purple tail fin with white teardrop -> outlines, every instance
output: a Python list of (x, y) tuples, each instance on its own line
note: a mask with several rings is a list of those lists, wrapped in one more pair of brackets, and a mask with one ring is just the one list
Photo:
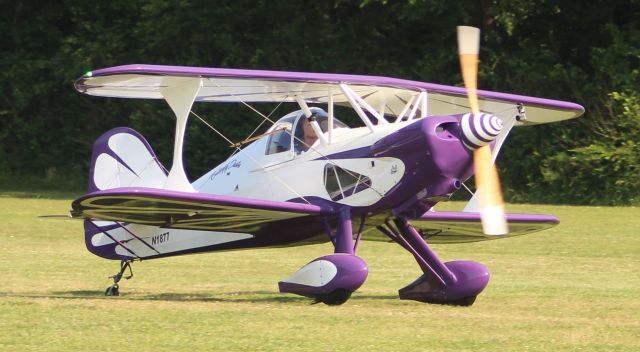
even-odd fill
[(162, 188), (167, 178), (167, 173), (148, 143), (142, 135), (133, 129), (125, 127), (119, 127), (108, 131), (96, 140), (93, 147), (88, 185), (88, 192), (123, 187), (141, 187)]
[[(92, 153), (88, 184), (88, 193), (122, 187), (138, 187), (163, 188), (167, 178), (167, 173), (149, 144), (141, 134), (129, 127), (119, 127), (106, 132), (95, 141)], [(116, 249), (119, 240), (115, 238), (126, 235), (125, 225), (110, 221), (85, 220), (84, 226), (85, 232), (85, 242), (88, 250), (96, 255), (110, 259), (129, 259), (138, 255), (128, 252), (118, 255)]]

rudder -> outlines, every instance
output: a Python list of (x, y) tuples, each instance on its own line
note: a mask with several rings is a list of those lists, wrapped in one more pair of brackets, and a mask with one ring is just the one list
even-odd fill
[(119, 127), (106, 132), (96, 140), (93, 147), (88, 184), (88, 192), (96, 191), (121, 187), (141, 187), (162, 188), (167, 178), (167, 173), (147, 141), (139, 132), (127, 127)]

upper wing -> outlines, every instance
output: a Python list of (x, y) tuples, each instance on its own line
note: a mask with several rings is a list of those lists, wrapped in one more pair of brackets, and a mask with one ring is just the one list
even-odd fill
[(551, 215), (539, 214), (518, 214), (510, 213), (506, 214), (509, 230), (508, 235), (492, 236), (483, 234), (480, 217), (480, 213), (452, 212), (428, 212), (418, 218), (408, 218), (409, 222), (416, 228), (429, 243), (457, 243), (481, 241), (521, 235), (540, 231), (554, 226), (558, 224), (559, 220), (555, 217)]
[(329, 214), (332, 210), (315, 205), (286, 202), (279, 202), (196, 193), (182, 192), (148, 188), (117, 188), (89, 193), (73, 201), (71, 215), (75, 218), (106, 220), (179, 229), (254, 233), (274, 222), (284, 220), (308, 216)]
[[(113, 97), (163, 99), (160, 89), (179, 83), (180, 78), (197, 77), (202, 79), (202, 86), (196, 97), (196, 101), (211, 102), (295, 102), (297, 96), (310, 103), (327, 103), (331, 98), (335, 104), (349, 106), (349, 100), (340, 88), (340, 84), (346, 84), (368, 104), (377, 109), (384, 107), (384, 114), (398, 116), (423, 92), (427, 93), (426, 104), (429, 116), (467, 113), (469, 109), (465, 88), (384, 77), (355, 75), (252, 70), (149, 65), (125, 65), (88, 72), (76, 81), (76, 89), (86, 94)], [(526, 110), (526, 121), (517, 123), (521, 125), (546, 123), (579, 117), (585, 111), (582, 106), (568, 102), (480, 90), (478, 94), (482, 111), (501, 116), (516, 116), (516, 104), (522, 104)]]

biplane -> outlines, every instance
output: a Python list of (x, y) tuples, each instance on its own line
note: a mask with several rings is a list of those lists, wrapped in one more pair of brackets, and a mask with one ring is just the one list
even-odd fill
[[(72, 202), (71, 217), (84, 220), (85, 240), (88, 251), (100, 257), (120, 261), (120, 270), (105, 295), (119, 295), (119, 283), (135, 261), (204, 252), (331, 242), (334, 252), (313, 260), (279, 283), (280, 292), (302, 295), (330, 305), (342, 304), (367, 280), (368, 266), (356, 253), (362, 239), (394, 242), (412, 254), (423, 274), (399, 291), (400, 298), (440, 304), (471, 305), (490, 280), (486, 266), (472, 261), (441, 261), (429, 244), (482, 241), (526, 234), (550, 228), (560, 221), (552, 215), (505, 213), (494, 163), (512, 127), (529, 126), (576, 118), (584, 112), (583, 107), (574, 103), (477, 89), (476, 76), (478, 60), (479, 31), (471, 27), (459, 27), (459, 49), (465, 88), (384, 77), (337, 74), (149, 65), (126, 65), (90, 71), (75, 81), (77, 91), (94, 96), (140, 99), (164, 99), (175, 114), (176, 122), (172, 165), (166, 170), (143, 135), (125, 126), (108, 131), (97, 139), (93, 147), (87, 193)], [(271, 125), (264, 133), (236, 143), (219, 134), (236, 150), (228, 159), (193, 181), (187, 178), (183, 160), (183, 148), (187, 123), (194, 103), (231, 103), (247, 104)], [(475, 174), (476, 192), (462, 212), (437, 211), (437, 203), (450, 199)], [(252, 107), (261, 103), (293, 105), (291, 111), (275, 121)], [(340, 120), (340, 110), (349, 108), (360, 126), (349, 126)]]

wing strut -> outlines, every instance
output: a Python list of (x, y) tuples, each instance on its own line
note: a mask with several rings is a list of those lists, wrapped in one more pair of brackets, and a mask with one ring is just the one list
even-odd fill
[(419, 108), (420, 111), (420, 117), (422, 118), (427, 116), (427, 102), (428, 98), (427, 96), (427, 92), (421, 92), (418, 97), (418, 98), (410, 112), (408, 119), (409, 120), (413, 120), (415, 117), (416, 113)]
[(343, 93), (348, 100), (350, 104), (356, 112), (361, 119), (369, 129), (372, 133), (374, 130), (374, 126), (370, 118), (366, 114), (363, 109), (363, 108), (367, 110), (373, 117), (375, 117), (379, 124), (388, 124), (388, 122), (373, 108), (363, 99), (348, 86), (345, 84), (340, 84), (340, 87)]
[[(310, 122), (311, 126), (319, 139), (322, 145), (327, 145), (328, 141), (317, 121), (313, 118)], [(304, 115), (308, 118), (312, 116), (312, 113), (304, 100), (300, 95), (296, 95), (295, 98), (300, 107), (303, 111)], [(328, 130), (330, 134), (332, 130)]]
[(327, 108), (328, 114), (328, 144), (330, 145), (332, 142), (332, 138), (334, 126), (334, 103), (333, 94), (331, 90), (329, 90), (328, 93), (328, 110)]
[(183, 148), (187, 122), (191, 108), (195, 100), (202, 85), (202, 79), (191, 77), (172, 77), (168, 76), (163, 79), (163, 87), (160, 92), (171, 108), (176, 116), (176, 125), (173, 158), (173, 163), (166, 181), (163, 188), (172, 190), (190, 192), (195, 192), (185, 173), (183, 162)]
[[(496, 139), (495, 144), (492, 149), (491, 165), (494, 165), (502, 147), (502, 146), (511, 130), (514, 127), (518, 117), (517, 114), (514, 118), (503, 119), (504, 122), (500, 133)], [(475, 192), (472, 197), (464, 207), (463, 212), (478, 212), (480, 211), (478, 195), (479, 190), (477, 187)]]

